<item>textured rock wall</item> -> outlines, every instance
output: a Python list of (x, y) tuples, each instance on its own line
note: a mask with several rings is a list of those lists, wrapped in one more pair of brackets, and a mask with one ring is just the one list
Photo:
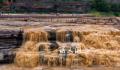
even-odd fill
[(84, 18), (79, 18), (77, 22), (77, 23), (82, 24), (99, 24), (102, 25), (100, 24), (105, 25), (120, 25), (120, 18), (118, 17), (94, 17), (86, 18), (82, 17)]

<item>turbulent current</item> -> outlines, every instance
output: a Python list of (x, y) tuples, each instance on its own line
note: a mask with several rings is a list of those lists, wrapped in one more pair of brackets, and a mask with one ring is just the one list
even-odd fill
[[(15, 61), (15, 64), (21, 67), (35, 67), (39, 65), (54, 66), (90, 66), (95, 65), (114, 66), (119, 66), (120, 64), (120, 30), (116, 29), (112, 27), (106, 28), (108, 27), (102, 26), (94, 26), (86, 25), (88, 26), (84, 26), (78, 27), (79, 26), (74, 27), (70, 27), (66, 28), (65, 27), (57, 28), (57, 27), (53, 30), (51, 30), (47, 31), (47, 29), (39, 28), (32, 28), (24, 29), (24, 40), (21, 48), (19, 48), (14, 61)], [(54, 40), (50, 40), (53, 39), (54, 37)]]

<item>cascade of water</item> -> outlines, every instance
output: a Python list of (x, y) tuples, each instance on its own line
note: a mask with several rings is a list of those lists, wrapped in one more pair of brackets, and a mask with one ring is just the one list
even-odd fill
[(68, 30), (63, 30), (65, 31), (57, 31), (56, 37), (57, 35), (57, 40), (61, 42), (72, 42), (73, 40), (72, 32)]
[(18, 66), (33, 67), (38, 65), (39, 63), (39, 51), (42, 49), (40, 48), (44, 48), (46, 53), (47, 51), (48, 53), (48, 46), (39, 44), (39, 42), (47, 42), (48, 41), (48, 37), (47, 32), (43, 31), (44, 30), (34, 29), (28, 29), (24, 31), (24, 41), (22, 46), (18, 52), (16, 53), (15, 62)]
[(80, 42), (80, 41), (82, 38), (82, 34), (78, 31), (72, 31), (72, 34), (74, 38), (73, 41), (76, 42)]
[[(56, 32), (56, 35), (55, 36), (53, 35), (52, 37), (56, 37), (54, 40), (50, 41), (50, 44), (48, 44), (48, 33), (41, 29), (34, 28), (36, 29), (28, 29), (24, 31), (24, 41), (22, 46), (18, 52), (17, 52), (15, 60), (15, 63), (19, 66), (33, 67), (38, 65), (39, 63), (42, 65), (55, 66), (59, 65), (60, 66), (64, 66), (64, 65), (68, 66), (77, 65), (77, 66), (81, 65), (85, 65), (90, 66), (95, 64), (102, 65), (112, 65), (118, 61), (120, 61), (120, 54), (119, 56), (120, 50), (119, 52), (120, 46), (120, 36), (119, 32), (94, 32), (96, 31), (90, 32), (91, 31), (85, 32), (81, 32), (77, 30), (58, 30), (54, 32)], [(56, 39), (57, 41), (57, 42), (55, 41)], [(55, 33), (51, 33), (54, 34), (55, 34)]]
[(65, 37), (67, 33), (65, 32), (67, 31), (57, 31), (56, 36), (58, 41), (63, 42), (65, 42), (66, 38)]
[(37, 30), (36, 31), (32, 30), (34, 31), (25, 31), (24, 36), (25, 34), (25, 41), (31, 41), (40, 42), (44, 42), (48, 41), (48, 36), (46, 32)]

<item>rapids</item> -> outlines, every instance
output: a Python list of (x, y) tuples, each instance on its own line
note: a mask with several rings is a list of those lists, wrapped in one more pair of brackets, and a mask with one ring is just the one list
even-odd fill
[(35, 67), (39, 65), (56, 66), (83, 66), (81, 65), (90, 66), (95, 65), (114, 66), (120, 66), (120, 30), (118, 30), (112, 27), (108, 28), (104, 27), (92, 26), (84, 26), (86, 27), (72, 28), (74, 27), (62, 28), (57, 28), (56, 26), (55, 31), (54, 29), (56, 35), (53, 35), (54, 39), (55, 38), (57, 39), (53, 41), (49, 40), (50, 35), (48, 31), (47, 33), (47, 30), (40, 28), (34, 28), (24, 29), (24, 39), (21, 49), (20, 47), (18, 51), (16, 54), (15, 60), (15, 64), (21, 67)]

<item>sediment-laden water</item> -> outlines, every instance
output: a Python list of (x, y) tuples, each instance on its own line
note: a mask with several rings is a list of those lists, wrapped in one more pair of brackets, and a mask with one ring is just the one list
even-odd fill
[[(78, 66), (92, 66), (96, 65), (113, 66), (119, 66), (120, 64), (120, 31), (117, 29), (110, 27), (110, 28), (95, 26), (84, 26), (86, 27), (78, 28), (71, 28), (73, 27), (67, 28), (58, 28), (54, 29), (54, 33), (52, 34), (56, 34), (52, 36), (57, 39), (51, 40), (48, 39), (51, 37), (51, 34), (44, 29), (40, 28), (34, 28), (24, 29), (24, 39), (23, 43), (21, 47), (16, 54), (15, 60), (14, 60), (16, 65), (22, 67), (35, 67), (40, 65), (41, 66), (61, 66), (65, 67)], [(87, 29), (85, 30), (80, 30), (82, 29)]]

